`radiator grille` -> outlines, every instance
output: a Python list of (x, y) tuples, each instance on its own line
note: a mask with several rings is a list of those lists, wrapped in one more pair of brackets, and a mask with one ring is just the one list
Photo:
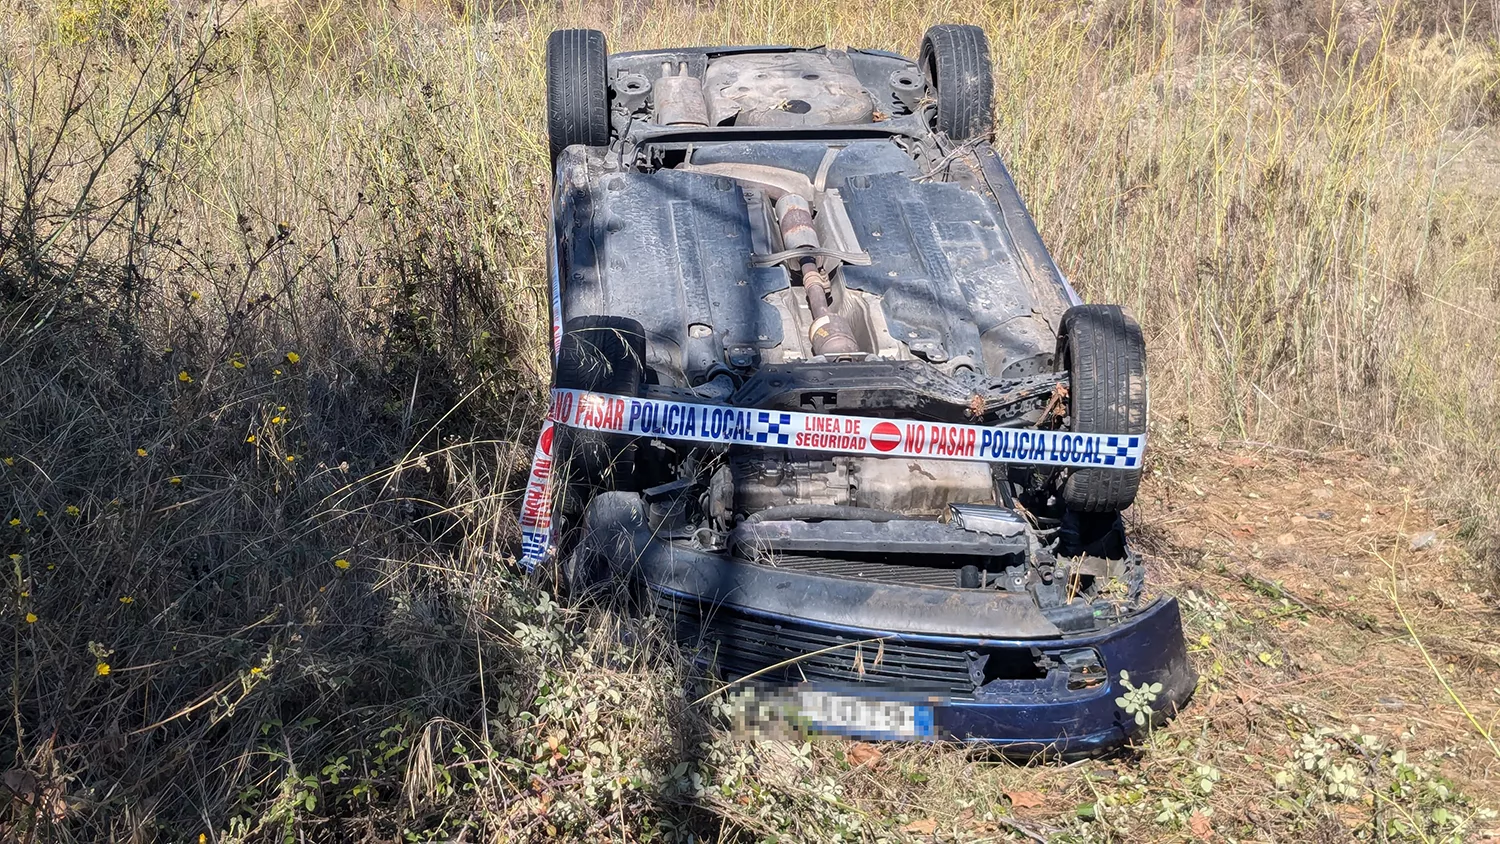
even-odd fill
[[(858, 636), (839, 635), (808, 625), (755, 619), (722, 606), (707, 608), (707, 618), (696, 601), (652, 591), (658, 611), (675, 626), (679, 641), (697, 650), (703, 661), (721, 676), (736, 679), (784, 661), (803, 657), (795, 663), (756, 677), (767, 682), (850, 684), (866, 684), (968, 697), (976, 690), (969, 672), (969, 661), (962, 650), (887, 639), (881, 642), (862, 642)], [(846, 646), (814, 656), (806, 655), (836, 645)]]

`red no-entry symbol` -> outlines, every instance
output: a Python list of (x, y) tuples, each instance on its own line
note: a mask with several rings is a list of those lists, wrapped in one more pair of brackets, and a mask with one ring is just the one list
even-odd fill
[(886, 421), (879, 423), (872, 428), (870, 434), (870, 441), (875, 448), (882, 452), (888, 452), (899, 446), (902, 438), (899, 428), (893, 423)]

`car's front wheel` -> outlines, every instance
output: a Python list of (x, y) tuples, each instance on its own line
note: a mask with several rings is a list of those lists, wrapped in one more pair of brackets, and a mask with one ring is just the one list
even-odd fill
[(607, 50), (604, 33), (589, 29), (553, 30), (548, 39), (546, 49), (546, 97), (550, 154), (554, 163), (563, 149), (574, 144), (601, 146), (609, 144), (609, 122), (607, 77)]
[[(1077, 305), (1064, 312), (1058, 338), (1058, 363), (1070, 376), (1069, 411), (1071, 431), (1088, 433), (1145, 435), (1147, 421), (1148, 397), (1144, 338), (1139, 324), (1118, 305)], [(1132, 468), (1101, 467), (1069, 470), (1062, 490), (1064, 503), (1071, 510), (1093, 513), (1117, 512), (1128, 508), (1136, 498), (1142, 473), (1139, 466)]]
[[(579, 316), (565, 322), (553, 381), (558, 388), (622, 396), (638, 396), (645, 377), (645, 332), (638, 320), (606, 315)], [(631, 488), (634, 466), (633, 437), (593, 430), (560, 426), (555, 429), (556, 473), (562, 484), (561, 512), (570, 517), (578, 514), (596, 490)]]

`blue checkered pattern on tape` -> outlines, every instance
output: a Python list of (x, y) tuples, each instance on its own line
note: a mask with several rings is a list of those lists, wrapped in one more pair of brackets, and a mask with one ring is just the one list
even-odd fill
[(791, 427), (792, 419), (790, 413), (780, 413), (774, 414), (778, 419), (773, 422), (771, 418), (773, 414), (769, 412), (759, 412), (758, 421), (766, 429), (755, 434), (757, 444), (769, 444), (773, 442), (770, 438), (774, 436), (774, 445), (787, 445), (790, 441), (790, 433), (782, 431), (783, 426)]
[(1101, 455), (1106, 466), (1113, 466), (1119, 465), (1125, 468), (1132, 468), (1138, 465), (1139, 458), (1131, 453), (1139, 448), (1141, 437), (1137, 436), (1124, 437), (1116, 436), (1110, 436), (1106, 438), (1105, 447), (1114, 450), (1114, 453), (1106, 453)]

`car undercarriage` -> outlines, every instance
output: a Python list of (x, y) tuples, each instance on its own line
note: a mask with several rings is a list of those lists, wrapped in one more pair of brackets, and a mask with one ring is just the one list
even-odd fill
[(552, 256), (555, 357), (553, 409), (527, 500), (525, 561), (577, 596), (611, 583), (631, 583), (714, 675), (795, 689), (793, 708), (817, 730), (875, 737), (982, 739), (1017, 752), (1093, 752), (1117, 745), (1141, 727), (1115, 700), (1132, 677), (1156, 696), (1155, 713), (1171, 714), (1193, 691), (1175, 601), (1149, 595), (1144, 563), (1127, 541), (1122, 513), (1135, 497), (1146, 430), (1145, 349), (1139, 326), (1117, 306), (1083, 305), (1052, 261), (1001, 159), (988, 144), (991, 117), (988, 45), (975, 27), (933, 27), (916, 62), (884, 52), (773, 47), (670, 50), (606, 55), (602, 34), (559, 30), (549, 44), (549, 130), (555, 162)]

